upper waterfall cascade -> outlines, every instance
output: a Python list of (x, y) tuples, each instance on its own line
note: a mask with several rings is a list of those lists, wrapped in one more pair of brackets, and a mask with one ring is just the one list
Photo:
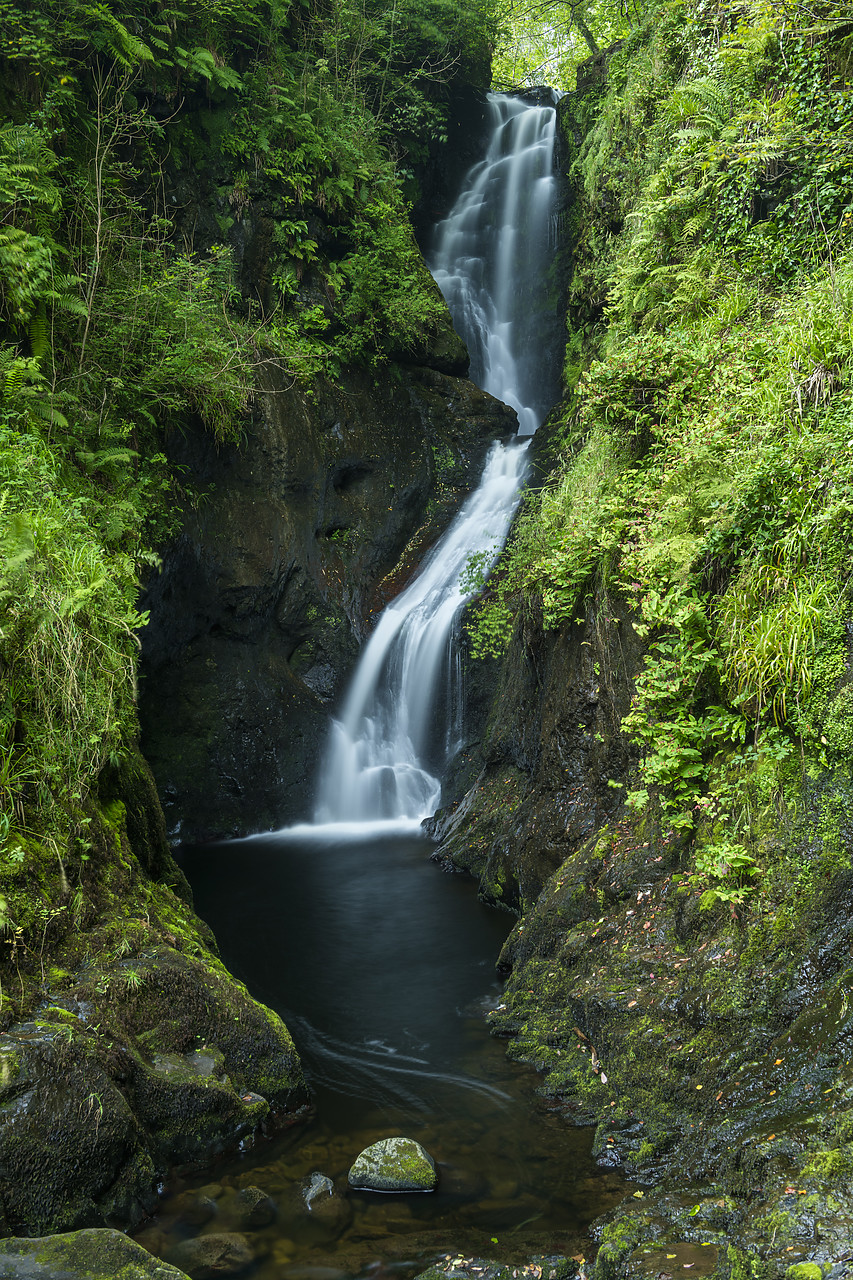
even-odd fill
[[(384, 822), (418, 825), (439, 805), (442, 773), (461, 743), (461, 688), (458, 651), (453, 641), (461, 608), (476, 590), (466, 569), (474, 563), (479, 571), (490, 569), (502, 548), (519, 501), (526, 468), (527, 441), (492, 446), (481, 482), (427, 558), (413, 582), (385, 609), (360, 658), (340, 721), (335, 721), (322, 769), (315, 821), (320, 824)], [(554, 107), (529, 104), (520, 99), (490, 93), (491, 136), (485, 160), (473, 167), (449, 216), (437, 227), (430, 267), (471, 356), (471, 378), (517, 411), (520, 435), (529, 436), (540, 424), (553, 398), (541, 373), (543, 353), (536, 335), (535, 301), (554, 248), (549, 232), (555, 185), (553, 174)]]
[(521, 437), (534, 433), (558, 395), (559, 388), (543, 373), (549, 353), (541, 350), (540, 327), (546, 273), (554, 255), (551, 213), (555, 203), (554, 159), (555, 111), (552, 106), (533, 106), (518, 98), (489, 94), (492, 131), (485, 159), (471, 169), (450, 215), (437, 226), (429, 266), (446, 299), (456, 328), (468, 347), (471, 359), (470, 376), (479, 386), (516, 410)]

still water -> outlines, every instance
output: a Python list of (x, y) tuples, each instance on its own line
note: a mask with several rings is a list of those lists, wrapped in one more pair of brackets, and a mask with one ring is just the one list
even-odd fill
[[(583, 1252), (583, 1227), (624, 1195), (624, 1183), (611, 1171), (599, 1170), (590, 1158), (591, 1132), (575, 1129), (536, 1099), (536, 1074), (505, 1059), (505, 1044), (489, 1037), (483, 1013), (500, 995), (493, 968), (512, 917), (481, 905), (470, 879), (443, 874), (429, 859), (430, 843), (411, 835), (331, 837), (328, 831), (312, 838), (276, 835), (182, 852), (182, 861), (195, 893), (197, 910), (215, 929), (225, 963), (264, 1001), (284, 1016), (302, 1056), (316, 1108), (316, 1116), (275, 1139), (265, 1141), (201, 1178), (174, 1181), (157, 1221), (141, 1241), (166, 1258), (179, 1241), (193, 1235), (239, 1229), (227, 1216), (237, 1187), (256, 1186), (273, 1198), (276, 1220), (246, 1232), (255, 1259), (248, 1274), (259, 1279), (330, 1280), (385, 1271), (412, 1276), (435, 1257), (451, 1251), (520, 1260), (534, 1253)], [(348, 1192), (347, 1169), (365, 1145), (398, 1133), (418, 1139), (437, 1161), (441, 1181), (432, 1194), (395, 1196)], [(324, 1216), (306, 1213), (299, 1183), (318, 1171), (334, 1181), (334, 1208)], [(203, 1186), (219, 1209), (209, 1222), (194, 1225), (183, 1217), (187, 1189)]]

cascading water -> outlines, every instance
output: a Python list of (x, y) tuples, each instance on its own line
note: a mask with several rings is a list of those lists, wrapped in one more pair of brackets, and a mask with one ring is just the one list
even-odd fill
[[(460, 689), (452, 637), (461, 608), (474, 591), (465, 570), (473, 562), (479, 570), (490, 569), (502, 547), (519, 500), (526, 467), (527, 442), (492, 446), (481, 482), (407, 589), (384, 611), (362, 655), (340, 721), (335, 723), (323, 768), (315, 821), (320, 824), (382, 822), (418, 825), (439, 804), (442, 773), (457, 747)], [(521, 436), (535, 431), (556, 396), (542, 372), (540, 309), (535, 303), (553, 247), (548, 232), (555, 185), (553, 176), (554, 108), (490, 93), (492, 133), (486, 159), (471, 170), (452, 212), (438, 227), (430, 265), (471, 356), (471, 376), (478, 385), (517, 410)]]
[(548, 351), (543, 350), (543, 338), (554, 340), (553, 317), (543, 310), (547, 269), (554, 256), (550, 217), (556, 199), (553, 166), (555, 115), (553, 106), (532, 105), (520, 99), (490, 93), (488, 100), (492, 130), (486, 158), (471, 169), (450, 216), (438, 225), (430, 267), (471, 356), (470, 376), (479, 386), (517, 411), (520, 437), (533, 434), (556, 399), (560, 390), (549, 370)]

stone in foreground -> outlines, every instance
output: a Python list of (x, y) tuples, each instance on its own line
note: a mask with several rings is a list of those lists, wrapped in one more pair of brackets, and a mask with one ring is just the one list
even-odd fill
[(418, 1142), (404, 1137), (394, 1137), (377, 1142), (360, 1153), (349, 1172), (348, 1179), (350, 1187), (355, 1189), (394, 1193), (431, 1191), (436, 1187), (437, 1177), (434, 1160)]
[(6, 1280), (118, 1280), (189, 1280), (185, 1273), (159, 1260), (117, 1230), (107, 1229), (85, 1229), (70, 1233), (38, 1238), (13, 1238), (0, 1241), (0, 1275)]

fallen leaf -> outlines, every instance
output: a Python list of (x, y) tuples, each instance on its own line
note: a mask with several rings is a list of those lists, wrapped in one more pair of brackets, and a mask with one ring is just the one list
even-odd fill
[(701, 1090), (703, 1089), (703, 1085), (699, 1084), (696, 1087), (697, 1090)]
[(780, 1059), (776, 1059), (774, 1065), (781, 1065), (783, 1061), (781, 1058)]
[(767, 1141), (774, 1141), (776, 1136), (774, 1132), (773, 1134), (768, 1135)]
[(631, 1000), (628, 1004), (629, 1009), (634, 1007), (638, 1004), (637, 1000)]

